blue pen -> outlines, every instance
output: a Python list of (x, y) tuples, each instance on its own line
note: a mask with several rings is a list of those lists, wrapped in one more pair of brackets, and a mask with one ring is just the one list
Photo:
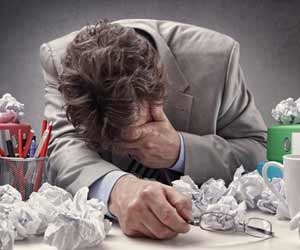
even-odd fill
[(34, 156), (36, 149), (36, 143), (35, 136), (32, 140), (29, 151), (29, 156), (30, 158), (34, 157)]

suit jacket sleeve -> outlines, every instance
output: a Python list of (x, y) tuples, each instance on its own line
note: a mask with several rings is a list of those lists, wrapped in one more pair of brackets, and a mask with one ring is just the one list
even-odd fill
[(67, 119), (64, 107), (64, 100), (61, 94), (58, 90), (58, 74), (53, 61), (53, 55), (49, 44), (43, 44), (40, 49), (40, 57), (43, 70), (43, 74), (45, 82), (45, 118), (49, 121), (53, 121), (53, 130), (48, 153), (49, 156), (48, 171), (49, 178), (52, 183), (65, 189), (73, 194), (80, 188), (84, 186), (89, 186), (97, 180), (109, 172), (114, 170), (118, 170), (118, 168), (100, 157), (99, 154), (89, 149), (84, 142), (75, 132), (74, 128)]
[(201, 136), (188, 133), (182, 133), (185, 146), (185, 174), (189, 175), (199, 184), (212, 177), (224, 179), (227, 183), (231, 181), (234, 171), (242, 164), (246, 170), (250, 171), (254, 170), (258, 161), (265, 160), (266, 128), (265, 124), (261, 116), (254, 103), (253, 96), (247, 89), (245, 85), (244, 78), (239, 62), (239, 45), (235, 41), (228, 62), (226, 79), (224, 89), (220, 96), (221, 100), (221, 104), (218, 115), (216, 134), (210, 134)]

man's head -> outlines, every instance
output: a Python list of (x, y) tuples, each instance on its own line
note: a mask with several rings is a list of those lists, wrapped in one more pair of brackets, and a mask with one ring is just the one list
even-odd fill
[(158, 53), (148, 40), (141, 36), (132, 28), (124, 27), (120, 25), (101, 21), (95, 25), (89, 26), (82, 30), (68, 46), (65, 59), (63, 62), (64, 70), (60, 80), (59, 89), (65, 98), (67, 117), (91, 147), (97, 150), (101, 150), (112, 142), (120, 140), (121, 130), (140, 123), (142, 119), (149, 120), (148, 115), (143, 113), (148, 105), (161, 105), (166, 97), (166, 78), (162, 66), (159, 61)]

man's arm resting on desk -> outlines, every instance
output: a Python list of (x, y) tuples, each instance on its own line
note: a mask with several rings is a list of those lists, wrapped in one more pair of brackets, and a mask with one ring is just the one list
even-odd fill
[[(122, 171), (115, 170), (110, 172), (96, 181), (90, 186), (89, 197), (90, 198), (94, 198), (101, 199), (105, 204), (108, 207), (110, 195), (113, 188), (118, 179), (123, 176), (130, 173)], [(181, 135), (180, 136), (180, 151), (178, 159), (176, 163), (171, 167), (168, 169), (182, 173), (184, 172), (184, 148), (183, 139)], [(112, 216), (112, 214), (108, 210), (108, 215)]]
[[(116, 170), (110, 172), (104, 176), (95, 181), (89, 188), (89, 198), (94, 198), (101, 199), (108, 209), (108, 205), (111, 192), (115, 184), (119, 178), (129, 173), (122, 171)], [(109, 216), (114, 216), (109, 212), (111, 211), (107, 211)]]

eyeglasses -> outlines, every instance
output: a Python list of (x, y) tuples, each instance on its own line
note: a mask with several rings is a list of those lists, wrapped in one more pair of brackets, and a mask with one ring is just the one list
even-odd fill
[(189, 221), (189, 224), (196, 226), (200, 226), (201, 229), (209, 231), (218, 232), (232, 233), (237, 232), (243, 232), (254, 237), (261, 238), (270, 238), (274, 236), (274, 232), (272, 230), (272, 225), (270, 221), (260, 218), (253, 217), (248, 219), (244, 222), (237, 222), (234, 216), (232, 215), (220, 212), (204, 212), (198, 217), (192, 221)]

